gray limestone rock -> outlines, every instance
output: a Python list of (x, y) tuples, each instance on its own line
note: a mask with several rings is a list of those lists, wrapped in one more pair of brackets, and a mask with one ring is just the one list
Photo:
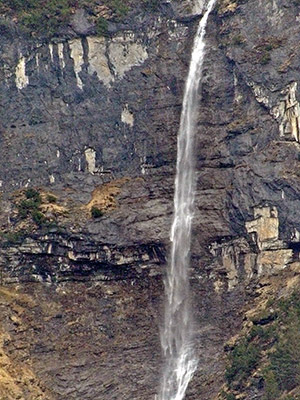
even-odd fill
[(71, 19), (70, 24), (75, 33), (79, 35), (86, 35), (91, 34), (94, 30), (94, 26), (93, 24), (89, 22), (87, 13), (86, 13), (84, 9), (77, 9)]
[[(21, 290), (23, 302), (32, 300), (35, 305), (21, 312), (24, 329), (19, 331), (7, 315), (14, 315), (13, 305), (0, 309), (5, 328), (11, 338), (3, 348), (17, 366), (29, 358), (34, 375), (49, 399), (119, 399), (145, 400), (155, 396), (160, 364), (158, 331), (163, 295), (163, 277), (169, 249), (169, 232), (173, 206), (173, 190), (176, 159), (176, 141), (184, 86), (194, 34), (201, 10), (194, 10), (191, 1), (162, 3), (158, 11), (145, 13), (139, 9), (122, 22), (109, 21), (109, 37), (96, 37), (83, 9), (77, 10), (71, 22), (72, 32), (55, 38), (50, 42), (37, 38), (26, 39), (11, 22), (0, 20), (0, 110), (0, 145), (1, 241), (0, 256), (1, 280), (15, 291)], [(195, 317), (199, 322), (196, 333), (201, 366), (189, 390), (188, 399), (213, 400), (224, 383), (224, 344), (229, 337), (238, 333), (243, 321), (243, 309), (251, 307), (254, 298), (260, 296), (260, 282), (286, 272), (293, 264), (293, 273), (297, 275), (300, 241), (299, 126), (299, 5), (284, 0), (264, 1), (237, 1), (222, 0), (210, 18), (207, 31), (207, 47), (200, 98), (195, 150), (197, 181), (192, 250), (192, 282)], [(37, 189), (43, 195), (42, 212), (57, 224), (38, 226), (30, 216), (21, 220), (19, 213), (20, 200), (29, 186)], [(90, 214), (92, 204), (103, 209), (103, 217), (93, 219)], [(24, 399), (31, 398), (25, 383), (19, 386)], [(58, 197), (54, 207), (47, 200), (49, 193)], [(263, 398), (263, 391), (259, 391), (248, 400)], [(53, 303), (48, 315), (45, 310), (51, 298)], [(0, 301), (8, 301), (0, 290)]]

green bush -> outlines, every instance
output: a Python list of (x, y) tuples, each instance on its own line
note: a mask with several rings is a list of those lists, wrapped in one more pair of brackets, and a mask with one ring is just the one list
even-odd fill
[(250, 343), (244, 339), (239, 343), (235, 346), (232, 352), (229, 356), (230, 364), (226, 370), (225, 376), (229, 386), (235, 381), (240, 382), (249, 377), (251, 373), (257, 365), (259, 361), (260, 357), (260, 351), (258, 347), (254, 344)]
[(224, 391), (222, 391), (221, 394), (223, 400), (236, 400), (235, 394), (234, 396), (232, 393), (228, 393)]
[(53, 195), (49, 194), (47, 196), (47, 201), (50, 203), (56, 203), (57, 199), (57, 197)]
[(12, 245), (21, 244), (24, 239), (26, 235), (26, 232), (23, 230), (19, 231), (1, 232), (0, 234), (0, 238), (3, 242), (3, 246), (6, 247), (8, 247)]
[(236, 398), (233, 394), (229, 393), (227, 393), (225, 399), (226, 400), (236, 400)]
[(108, 34), (108, 22), (105, 18), (101, 17), (97, 20), (96, 25), (97, 35), (102, 36), (107, 36)]
[(299, 400), (299, 395), (285, 396), (282, 395), (300, 387), (300, 293), (297, 292), (288, 297), (272, 303), (272, 313), (268, 307), (252, 320), (256, 323), (252, 328), (247, 336), (242, 339), (233, 349), (228, 357), (230, 362), (226, 372), (226, 377), (229, 388), (240, 389), (247, 385), (253, 385), (250, 378), (254, 370), (261, 366), (261, 360), (265, 361), (261, 374), (264, 384), (262, 400)]
[[(35, 0), (7, 0), (5, 7), (6, 12), (10, 12), (16, 16), (20, 26), (26, 31), (31, 33), (36, 32), (48, 36), (54, 35), (60, 27), (68, 21), (72, 13), (72, 6), (76, 3), (72, 0), (49, 0), (45, 1)], [(3, 9), (0, 2), (0, 8)]]
[(277, 305), (278, 320), (277, 331), (277, 340), (273, 351), (270, 355), (270, 368), (273, 373), (281, 393), (286, 390), (289, 391), (300, 385), (300, 293), (293, 293), (289, 298), (280, 300)]
[(39, 0), (7, 0), (7, 5), (13, 9), (14, 10), (21, 11), (26, 10), (26, 11), (36, 7), (39, 5)]
[(91, 209), (91, 215), (94, 219), (99, 218), (103, 216), (103, 212), (98, 208), (94, 206)]
[(247, 340), (250, 341), (256, 337), (263, 337), (265, 335), (265, 331), (264, 330), (261, 326), (257, 325), (253, 325), (253, 327), (251, 329), (248, 337)]
[(48, 221), (46, 217), (45, 217), (43, 213), (38, 210), (32, 210), (31, 215), (31, 216), (33, 220), (38, 226), (42, 226), (44, 224)]
[(300, 320), (300, 293), (294, 292), (289, 298), (280, 300), (278, 303), (279, 312), (281, 313), (281, 319), (288, 319), (294, 321), (295, 321), (295, 318)]
[(25, 195), (26, 199), (21, 200), (19, 204), (17, 206), (19, 215), (21, 218), (25, 218), (30, 214), (31, 214), (33, 210), (37, 210), (38, 208), (41, 204), (42, 200), (40, 195), (39, 192), (34, 189), (30, 188), (25, 191)]
[(25, 191), (25, 195), (27, 199), (34, 199), (35, 201), (40, 203), (41, 201), (41, 197), (39, 193), (39, 192), (32, 188), (30, 188)]
[(286, 390), (290, 391), (300, 384), (300, 328), (299, 324), (293, 323), (281, 337), (276, 347), (275, 352), (270, 355), (271, 364), (271, 368), (275, 376), (281, 390)]
[(40, 193), (34, 189), (30, 188), (25, 191), (25, 199), (21, 200), (17, 206), (19, 216), (24, 219), (30, 216), (35, 223), (39, 226), (41, 226), (49, 220), (45, 216), (39, 209), (39, 208), (42, 203), (42, 199)]
[[(3, 15), (9, 15), (14, 17), (24, 32), (42, 35), (48, 37), (54, 36), (58, 32), (60, 28), (66, 25), (70, 19), (75, 8), (84, 8), (90, 16), (97, 18), (96, 24), (97, 34), (103, 36), (107, 35), (107, 21), (101, 15), (100, 18), (97, 8), (101, 3), (105, 5), (113, 12), (111, 18), (121, 22), (125, 18), (132, 7), (132, 0), (103, 0), (100, 2), (96, 0), (4, 0), (0, 0), (0, 10)], [(158, 9), (160, 4), (160, 0), (140, 0), (141, 8), (147, 11), (154, 11)]]
[(278, 399), (279, 397), (279, 389), (276, 377), (273, 370), (269, 367), (263, 371), (264, 389), (265, 393), (263, 397), (263, 400), (271, 400)]
[(18, 205), (18, 213), (21, 218), (25, 218), (33, 211), (31, 210), (37, 209), (38, 205), (34, 200), (30, 199), (31, 200), (22, 200)]
[(116, 15), (118, 20), (122, 20), (127, 14), (129, 10), (129, 9), (128, 5), (125, 4), (123, 0), (111, 0), (111, 2), (109, 2), (109, 6), (111, 7), (113, 11)]

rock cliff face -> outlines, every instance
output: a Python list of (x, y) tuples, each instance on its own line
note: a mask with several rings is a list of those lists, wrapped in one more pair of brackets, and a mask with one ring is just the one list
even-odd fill
[[(193, 37), (201, 9), (191, 2), (161, 2), (157, 11), (145, 14), (139, 12), (139, 4), (127, 23), (112, 24), (109, 36), (95, 36), (83, 10), (77, 10), (70, 29), (51, 39), (25, 38), (12, 21), (1, 21), (0, 100), (1, 113), (0, 136), (1, 245), (0, 250), (1, 286), (0, 291), (1, 334), (0, 397), (7, 399), (154, 399), (160, 372), (159, 324), (163, 294), (163, 276), (168, 254), (177, 136), (184, 82), (187, 72)], [(234, 348), (239, 333), (251, 328), (253, 315), (267, 305), (267, 299), (288, 296), (299, 289), (300, 209), (299, 150), (299, 58), (300, 2), (285, 0), (220, 0), (210, 19), (207, 34), (208, 42), (199, 110), (196, 153), (197, 190), (192, 251), (192, 284), (200, 365), (186, 398), (212, 400), (217, 398), (276, 399), (281, 393), (266, 398), (267, 380), (262, 376), (256, 386), (225, 386), (226, 342), (231, 338), (229, 347)]]

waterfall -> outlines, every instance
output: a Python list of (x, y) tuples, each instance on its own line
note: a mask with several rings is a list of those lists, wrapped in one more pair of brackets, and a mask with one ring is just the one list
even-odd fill
[(161, 343), (165, 359), (165, 363), (159, 396), (159, 400), (180, 400), (184, 398), (187, 387), (197, 367), (197, 359), (193, 343), (193, 324), (189, 307), (189, 274), (188, 274), (190, 254), (191, 231), (195, 185), (193, 153), (198, 101), (198, 91), (201, 80), (205, 46), (204, 39), (208, 17), (217, 0), (209, 0), (206, 10), (201, 20), (195, 37), (188, 76), (186, 81), (177, 146), (177, 168), (175, 182), (174, 207), (174, 214), (170, 237), (172, 243), (170, 264), (169, 262), (165, 284), (166, 299), (164, 323), (161, 333)]

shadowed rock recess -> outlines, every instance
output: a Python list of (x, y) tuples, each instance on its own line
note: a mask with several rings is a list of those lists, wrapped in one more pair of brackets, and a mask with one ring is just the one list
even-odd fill
[[(44, 12), (28, 0), (26, 9), (20, 11), (17, 1), (0, 2), (0, 110), (0, 400), (150, 400), (157, 393), (161, 367), (159, 333), (164, 295), (163, 280), (169, 252), (169, 233), (172, 217), (177, 134), (185, 79), (187, 74), (193, 39), (202, 11), (189, 1), (49, 1), (57, 9)], [(296, 0), (220, 0), (209, 19), (195, 146), (197, 179), (192, 247), (191, 282), (199, 366), (187, 392), (186, 400), (298, 400), (300, 395), (300, 105), (300, 2)]]

